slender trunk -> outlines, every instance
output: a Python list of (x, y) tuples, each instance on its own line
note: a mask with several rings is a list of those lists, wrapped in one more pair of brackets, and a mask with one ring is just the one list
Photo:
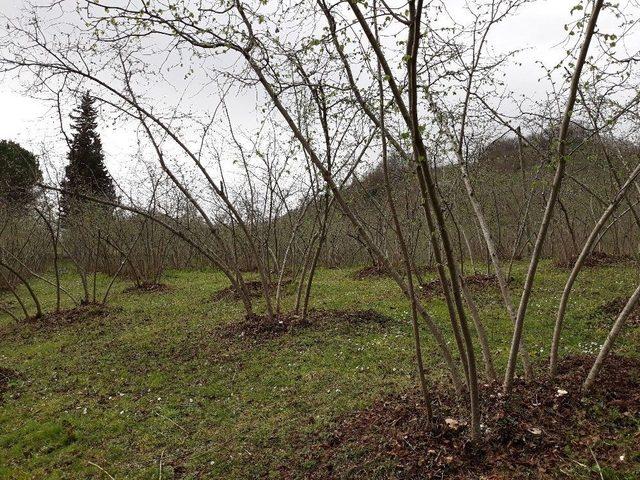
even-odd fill
[(554, 377), (557, 371), (558, 355), (560, 339), (564, 318), (568, 302), (573, 286), (584, 263), (584, 262), (591, 253), (599, 237), (600, 232), (604, 228), (607, 221), (614, 211), (625, 197), (628, 189), (632, 184), (640, 173), (640, 163), (639, 163), (609, 205), (600, 218), (591, 232), (580, 253), (575, 263), (569, 276), (563, 291), (558, 310), (554, 329), (550, 355), (550, 363), (549, 367), (551, 377)]
[(7, 269), (8, 271), (14, 275), (24, 284), (33, 300), (36, 308), (36, 318), (40, 318), (43, 314), (40, 302), (35, 292), (28, 281), (15, 269), (2, 260), (0, 260), (0, 265)]
[[(499, 286), (504, 305), (511, 320), (515, 325), (516, 321), (516, 314), (511, 296), (511, 292), (503, 273), (497, 250), (482, 208), (476, 197), (474, 188), (469, 177), (468, 171), (464, 160), (460, 154), (458, 159), (462, 177), (467, 193), (469, 199), (477, 219), (488, 251), (488, 255), (492, 264)], [(530, 380), (533, 376), (533, 370), (528, 352), (524, 344), (524, 340), (521, 339), (520, 351), (526, 377)]]
[[(439, 196), (430, 174), (426, 149), (421, 136), (419, 125), (417, 100), (418, 96), (417, 87), (417, 60), (422, 8), (422, 0), (409, 2), (410, 18), (410, 36), (407, 48), (408, 53), (409, 101), (410, 105), (406, 116), (412, 134), (415, 161), (420, 165), (435, 218), (448, 268), (452, 291), (464, 344), (464, 351), (460, 353), (467, 358), (467, 384), (469, 388), (471, 427), (471, 440), (478, 440), (480, 436), (480, 414), (478, 384), (474, 349), (472, 339), (465, 312), (458, 278), (457, 263), (454, 258), (452, 248), (440, 205)], [(362, 16), (357, 6), (351, 4), (357, 15)], [(366, 25), (365, 18), (358, 18), (360, 25)], [(426, 197), (424, 205), (428, 205)], [(376, 51), (380, 51), (378, 44)]]
[(14, 256), (16, 255), (10, 254), (16, 262), (18, 262), (22, 267), (26, 269), (29, 274), (45, 283), (54, 287), (55, 288), (59, 288), (59, 291), (63, 293), (76, 304), (79, 303), (76, 298), (72, 295), (64, 288), (56, 282), (56, 283), (52, 282), (45, 277), (35, 272), (19, 259)]
[[(464, 241), (469, 255), (470, 265), (471, 271), (475, 273), (476, 272), (476, 268), (474, 260), (472, 248), (467, 235), (466, 234), (465, 230), (463, 229), (461, 225), (458, 226), (458, 227), (461, 233), (462, 237)], [(464, 274), (464, 268), (462, 273)]]
[(106, 305), (108, 297), (111, 291), (113, 285), (116, 279), (122, 270), (125, 264), (126, 264), (126, 260), (124, 258), (120, 263), (119, 267), (112, 277), (106, 289), (101, 304)]
[(462, 291), (471, 314), (478, 336), (485, 366), (485, 373), (488, 379), (493, 382), (497, 382), (497, 375), (495, 370), (487, 336), (486, 331), (480, 317), (478, 309), (464, 282), (462, 275), (461, 274), (460, 280)]
[[(417, 299), (414, 285), (412, 263), (402, 230), (389, 178), (387, 138), (382, 132), (381, 136), (382, 148), (382, 160), (385, 189), (393, 222), (402, 257), (407, 278), (407, 287), (410, 298), (412, 326), (417, 368), (421, 388), (427, 410), (427, 422), (432, 422), (433, 418), (432, 401), (426, 378), (421, 342), (418, 318)], [(383, 133), (385, 124), (385, 106), (381, 67), (379, 60), (377, 66), (379, 95), (380, 99), (380, 120)], [(378, 29), (377, 16), (374, 16), (376, 36), (378, 38)], [(376, 2), (373, 9), (377, 13)]]
[(17, 316), (7, 308), (2, 305), (0, 305), (0, 310), (4, 311), (7, 314), (16, 322), (19, 322), (19, 320)]
[[(138, 286), (141, 286), (144, 282), (143, 277), (135, 263), (131, 260), (130, 255), (131, 251), (135, 245), (135, 241), (131, 248), (129, 254), (123, 251), (117, 244), (113, 242), (107, 237), (103, 240), (110, 246), (114, 248), (117, 252), (121, 254), (124, 262), (129, 264), (135, 277), (134, 283)], [(118, 271), (122, 270), (121, 266)]]
[(96, 302), (97, 286), (97, 277), (99, 257), (101, 241), (101, 231), (102, 230), (98, 229), (97, 236), (97, 243), (96, 247), (94, 264), (93, 281), (93, 295), (92, 300), (94, 304)]
[(468, 380), (471, 416), (471, 435), (473, 440), (477, 440), (480, 435), (480, 416), (475, 355), (459, 285), (457, 271), (457, 263), (453, 257), (452, 248), (440, 205), (439, 197), (429, 171), (426, 150), (419, 128), (417, 105), (417, 70), (416, 66), (418, 46), (420, 35), (419, 29), (422, 10), (422, 1), (418, 0), (416, 8), (416, 1), (409, 2), (410, 18), (409, 23), (410, 29), (407, 47), (409, 87), (408, 87), (410, 107), (407, 108), (394, 78), (393, 74), (379, 45), (375, 40), (365, 18), (356, 3), (350, 2), (349, 4), (383, 68), (387, 82), (390, 87), (397, 105), (407, 125), (411, 131), (414, 153), (414, 158), (424, 178), (428, 195), (424, 202), (423, 207), (428, 209), (427, 202), (432, 204), (435, 217), (449, 271), (454, 300), (464, 344), (464, 348), (461, 354), (465, 357), (468, 368)]
[[(140, 229), (129, 250), (126, 254), (118, 247), (115, 248), (120, 252), (123, 257), (119, 267), (112, 277), (106, 289), (101, 303), (105, 305), (113, 285), (116, 279), (117, 278), (127, 262), (129, 262), (132, 267), (134, 265), (130, 260), (130, 256), (138, 241), (141, 237), (144, 231), (146, 220)], [(110, 243), (107, 237), (105, 237), (105, 243), (116, 246)]]
[(325, 238), (325, 232), (322, 232), (319, 238), (318, 245), (314, 254), (309, 271), (309, 275), (307, 279), (306, 284), (304, 296), (304, 300), (302, 306), (302, 318), (306, 319), (307, 316), (312, 286), (315, 273), (324, 242)]
[(546, 239), (548, 229), (559, 192), (561, 188), (566, 166), (566, 143), (580, 78), (590, 44), (604, 0), (595, 0), (590, 18), (586, 30), (584, 39), (571, 81), (569, 95), (564, 114), (558, 140), (557, 167), (552, 186), (552, 190), (547, 203), (532, 254), (517, 314), (503, 386), (504, 393), (509, 393), (512, 387), (516, 366), (516, 361), (521, 343), (525, 316), (544, 243)]
[(306, 320), (309, 304), (312, 286), (315, 273), (322, 249), (324, 245), (326, 238), (327, 223), (328, 221), (330, 205), (329, 195), (329, 191), (325, 191), (325, 205), (317, 249), (316, 249), (309, 271), (309, 275), (307, 280), (302, 311), (302, 318)]
[(29, 313), (24, 302), (22, 300), (13, 286), (9, 283), (9, 279), (3, 274), (0, 272), (2, 279), (9, 290), (16, 299), (22, 310), (26, 319), (30, 318), (29, 317)]
[(296, 301), (294, 311), (296, 315), (299, 314), (301, 306), (305, 284), (306, 279), (308, 270), (313, 257), (311, 253), (316, 240), (320, 235), (317, 231), (312, 237), (305, 251), (303, 262), (302, 270), (300, 274), (300, 279), (298, 283), (297, 291), (296, 296)]
[(61, 286), (59, 266), (58, 241), (59, 237), (59, 222), (55, 231), (49, 220), (40, 209), (36, 208), (34, 209), (42, 219), (49, 233), (51, 241), (53, 253), (53, 264), (55, 277), (56, 299), (56, 312), (59, 312), (61, 308)]
[(583, 391), (587, 392), (592, 388), (605, 360), (613, 346), (615, 341), (628, 317), (637, 305), (640, 300), (640, 285), (639, 285), (628, 301), (623, 309), (618, 316), (607, 337), (582, 387)]
[(558, 198), (557, 202), (563, 214), (563, 217), (571, 238), (573, 248), (572, 253), (573, 254), (578, 251), (578, 246), (575, 233), (572, 225), (570, 220), (568, 212), (561, 199)]
[(65, 247), (63, 242), (62, 247), (66, 254), (71, 260), (75, 267), (78, 274), (80, 278), (84, 296), (80, 303), (83, 304), (88, 304), (90, 300), (90, 296), (88, 284), (85, 270), (78, 260), (75, 255), (71, 254)]
[(292, 231), (287, 245), (285, 250), (279, 272), (276, 289), (275, 300), (275, 305), (276, 313), (280, 314), (282, 285), (284, 275), (289, 255), (296, 237), (298, 231), (305, 217), (309, 203), (305, 201), (305, 205)]

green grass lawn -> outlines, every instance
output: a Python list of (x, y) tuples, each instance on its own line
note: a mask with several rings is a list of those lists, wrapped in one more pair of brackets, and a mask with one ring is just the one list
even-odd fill
[[(214, 293), (228, 284), (219, 272), (170, 271), (163, 280), (173, 288), (165, 293), (123, 293), (127, 283), (116, 282), (106, 315), (91, 316), (71, 324), (40, 326), (15, 322), (0, 313), (0, 366), (19, 372), (0, 402), (0, 479), (163, 478), (279, 478), (278, 466), (289, 463), (296, 456), (295, 439), (327, 429), (339, 415), (366, 406), (383, 395), (412, 387), (416, 383), (408, 304), (390, 279), (351, 280), (352, 269), (321, 270), (314, 285), (312, 307), (326, 309), (374, 309), (394, 319), (385, 325), (369, 324), (354, 326), (331, 323), (257, 341), (246, 338), (225, 339), (216, 334), (223, 324), (242, 320), (240, 302), (210, 300)], [(568, 313), (562, 353), (593, 353), (605, 336), (611, 320), (600, 318), (598, 307), (614, 298), (631, 293), (639, 277), (633, 268), (620, 266), (585, 270), (576, 285)], [(526, 323), (526, 339), (533, 355), (546, 360), (558, 299), (568, 272), (544, 263), (541, 267)], [(475, 293), (500, 369), (504, 365), (512, 329), (496, 289)], [(443, 366), (432, 341), (424, 331), (425, 354), (432, 379), (444, 379)], [(640, 335), (637, 328), (625, 330), (616, 352), (636, 356)], [(53, 288), (41, 282), (34, 283), (48, 312), (54, 308)], [(443, 301), (436, 299), (426, 302), (429, 309), (444, 326), (447, 321)], [(68, 289), (79, 294), (81, 285), (70, 271), (62, 277)], [(519, 289), (525, 265), (517, 265), (514, 276)], [(293, 301), (291, 285), (284, 303), (288, 309)], [(99, 291), (103, 291), (108, 279), (100, 278)]]

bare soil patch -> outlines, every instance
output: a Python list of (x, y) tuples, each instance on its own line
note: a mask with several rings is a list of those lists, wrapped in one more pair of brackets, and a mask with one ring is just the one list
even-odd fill
[(341, 325), (385, 324), (392, 319), (371, 309), (355, 311), (339, 310), (314, 310), (309, 311), (306, 319), (292, 313), (277, 315), (272, 318), (256, 315), (246, 318), (242, 321), (223, 326), (218, 331), (219, 336), (226, 338), (235, 338), (240, 337), (258, 339), (272, 338), (304, 328), (324, 326), (331, 324)]
[(104, 318), (114, 311), (103, 304), (92, 303), (77, 306), (73, 308), (50, 313), (44, 315), (40, 317), (32, 317), (25, 320), (26, 324), (38, 330), (54, 329), (63, 326), (75, 324), (99, 318)]
[(123, 290), (123, 293), (167, 293), (173, 291), (173, 287), (169, 285), (161, 283), (144, 283), (140, 285), (133, 285), (128, 287)]
[[(435, 408), (441, 416), (436, 425), (428, 425), (420, 391), (416, 389), (401, 395), (393, 395), (378, 401), (368, 408), (339, 418), (331, 431), (300, 440), (304, 451), (300, 464), (280, 467), (285, 478), (350, 478), (458, 479), (483, 478), (499, 479), (522, 478), (553, 478), (560, 466), (570, 462), (567, 450), (586, 458), (592, 458), (591, 451), (602, 466), (615, 466), (623, 452), (610, 441), (619, 437), (623, 431), (637, 436), (636, 418), (640, 409), (640, 360), (621, 357), (609, 357), (595, 391), (586, 399), (580, 398), (579, 387), (593, 361), (593, 357), (576, 356), (565, 359), (556, 380), (551, 383), (541, 371), (540, 379), (531, 384), (517, 383), (511, 396), (505, 400), (498, 385), (484, 385), (482, 391), (484, 442), (478, 446), (469, 442), (466, 417), (450, 392), (433, 392), (439, 404)], [(380, 478), (380, 464), (388, 466), (389, 473)], [(619, 413), (614, 419), (608, 412), (614, 407)]]
[[(616, 265), (629, 262), (634, 259), (628, 256), (616, 255), (609, 254), (604, 252), (594, 251), (586, 258), (583, 264), (583, 267), (599, 267)], [(577, 255), (565, 260), (559, 260), (555, 262), (555, 266), (559, 268), (564, 268), (573, 269), (578, 257)]]
[[(228, 300), (237, 300), (241, 298), (241, 296), (231, 285), (218, 291), (213, 295), (212, 299), (213, 301)], [(253, 298), (260, 298), (263, 294), (262, 282), (258, 281), (245, 281), (245, 285), (250, 297)], [(292, 279), (283, 279), (281, 286), (286, 286), (292, 283)], [(270, 286), (270, 293), (274, 295), (277, 288), (276, 283)]]
[[(622, 296), (624, 297), (618, 297), (598, 308), (596, 312), (611, 318), (613, 321), (621, 313), (629, 298)], [(626, 321), (625, 325), (635, 327), (640, 326), (640, 304), (637, 304), (630, 314)]]
[(385, 276), (389, 273), (385, 270), (382, 266), (374, 265), (372, 266), (368, 266), (361, 269), (353, 273), (352, 278), (356, 280), (364, 280), (370, 278), (377, 278)]
[[(489, 288), (498, 288), (499, 286), (496, 275), (478, 274), (465, 276), (465, 285), (471, 290), (481, 290)], [(443, 295), (442, 285), (439, 279), (435, 279), (421, 285), (420, 284), (421, 291), (424, 296), (429, 297)], [(514, 281), (512, 277), (508, 279), (508, 282)]]

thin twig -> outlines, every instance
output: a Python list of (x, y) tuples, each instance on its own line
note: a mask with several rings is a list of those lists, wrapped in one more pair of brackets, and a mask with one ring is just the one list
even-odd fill
[(115, 480), (115, 478), (111, 475), (103, 468), (99, 465), (90, 461), (87, 462), (91, 465), (94, 466), (106, 474), (111, 480)]
[(604, 476), (603, 475), (602, 470), (598, 461), (591, 447), (589, 447), (589, 449), (593, 458), (596, 463), (596, 464), (601, 480), (604, 480)]

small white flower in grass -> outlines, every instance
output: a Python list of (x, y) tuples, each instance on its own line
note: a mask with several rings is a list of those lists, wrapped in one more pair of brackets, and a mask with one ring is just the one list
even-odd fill
[(446, 418), (445, 421), (446, 425), (450, 428), (456, 430), (459, 428), (460, 424), (461, 423), (457, 420), (452, 418)]
[(83, 410), (83, 414), (87, 414), (87, 407), (84, 407)]
[(568, 391), (563, 389), (558, 389), (557, 392), (556, 396), (559, 397), (560, 397), (564, 396), (568, 394)]
[(623, 454), (622, 456), (621, 454), (619, 458), (620, 462), (624, 462), (625, 460), (625, 455)]

